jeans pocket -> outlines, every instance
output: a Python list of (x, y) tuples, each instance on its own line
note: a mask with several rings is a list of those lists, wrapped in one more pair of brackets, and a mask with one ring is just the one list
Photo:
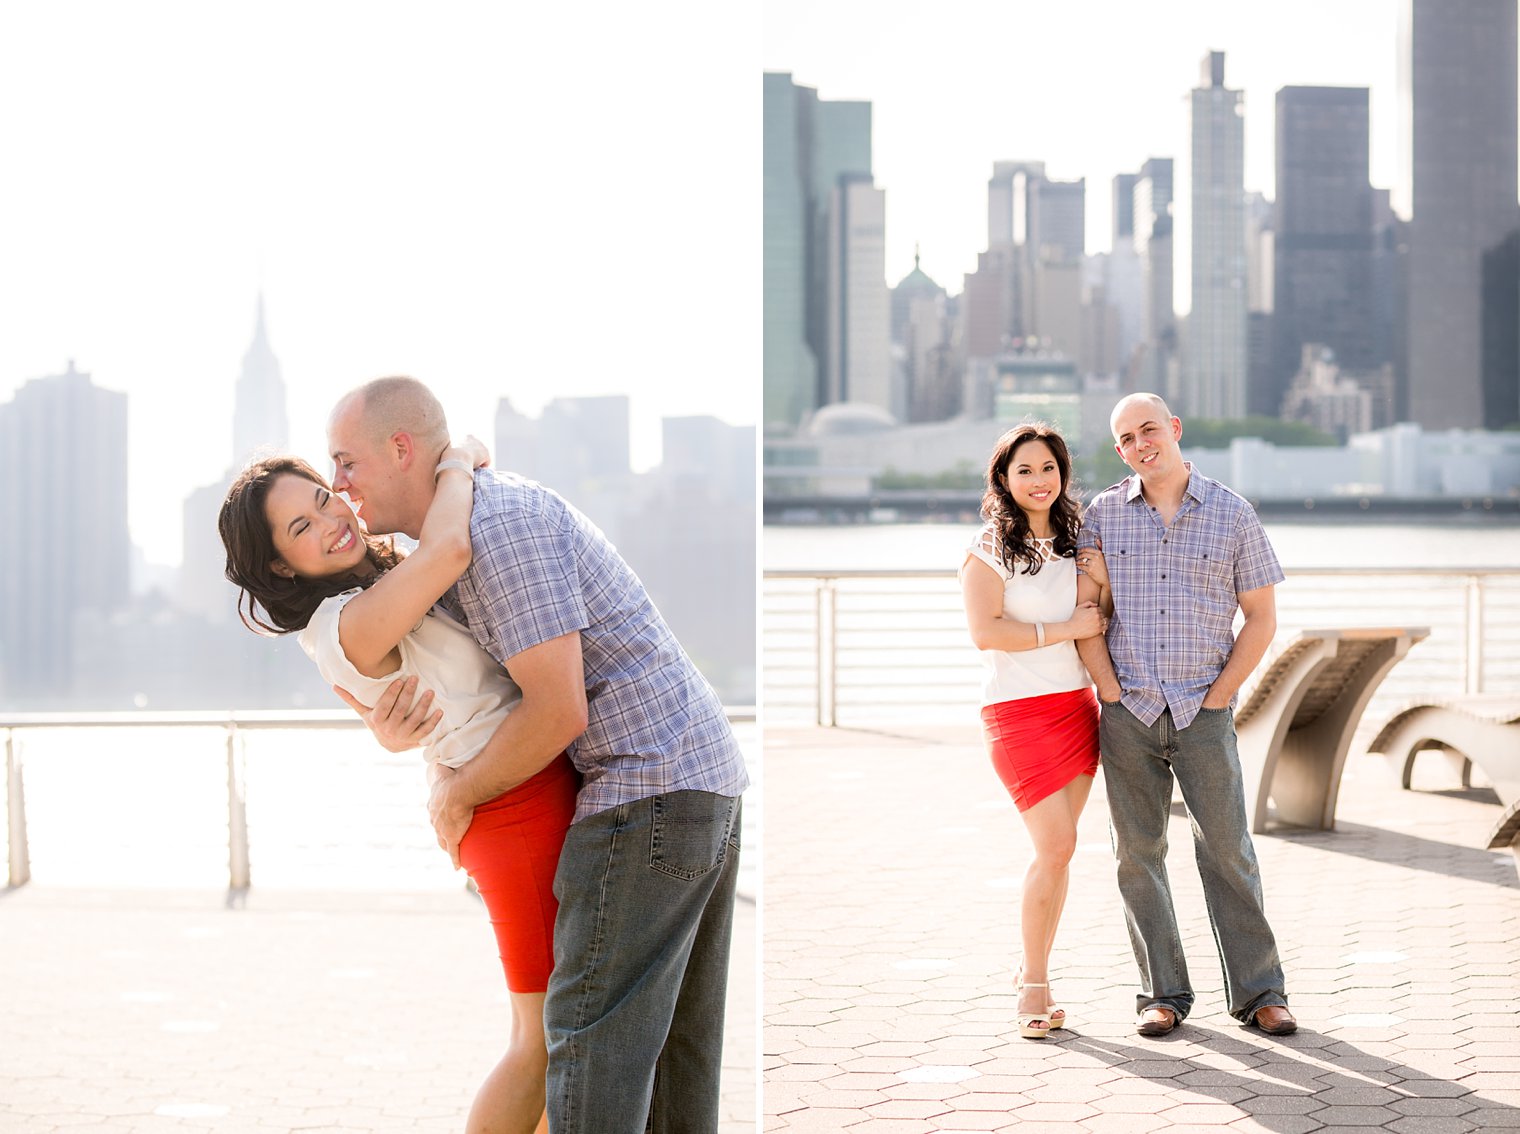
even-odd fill
[(674, 878), (689, 881), (700, 877), (724, 863), (733, 827), (732, 818), (736, 800), (701, 791), (683, 791), (653, 797), (650, 854), (650, 867)]

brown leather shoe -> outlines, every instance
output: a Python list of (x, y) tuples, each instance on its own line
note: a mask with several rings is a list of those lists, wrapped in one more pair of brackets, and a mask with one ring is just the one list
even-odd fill
[(1155, 1037), (1164, 1036), (1177, 1027), (1179, 1022), (1176, 1012), (1169, 1007), (1162, 1005), (1153, 1005), (1143, 1010), (1139, 1015), (1136, 1022), (1136, 1032), (1142, 1036)]
[(1268, 1005), (1257, 1010), (1251, 1022), (1266, 1034), (1276, 1036), (1283, 1036), (1291, 1034), (1297, 1030), (1297, 1022), (1290, 1010), (1285, 1005)]

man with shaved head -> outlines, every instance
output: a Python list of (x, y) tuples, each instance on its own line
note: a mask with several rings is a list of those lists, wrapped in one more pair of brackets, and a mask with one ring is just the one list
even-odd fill
[[(1237, 690), (1266, 653), (1276, 629), (1274, 586), (1285, 577), (1250, 502), (1195, 469), (1180, 456), (1181, 421), (1155, 393), (1136, 393), (1121, 399), (1110, 417), (1115, 449), (1134, 474), (1095, 496), (1085, 512), (1077, 563), (1101, 551), (1115, 607), (1107, 634), (1076, 643), (1101, 701), (1100, 744), (1121, 892), (1141, 982), (1136, 1028), (1144, 1036), (1165, 1035), (1187, 1017), (1194, 1001), (1164, 860), (1174, 781), (1180, 788), (1193, 824), (1196, 856), (1224, 975), (1230, 1015), (1275, 1036), (1295, 1031), (1274, 936), (1265, 918), (1259, 869), (1249, 830), (1233, 718)], [(1096, 598), (1097, 584), (1084, 579), (1077, 599)], [(1232, 628), (1237, 609), (1245, 616), (1238, 635)]]
[[(479, 755), (436, 781), (428, 806), (440, 843), (455, 859), (476, 807), (527, 781), (566, 750), (584, 779), (555, 880), (554, 968), (543, 1008), (549, 1057), (546, 1109), (554, 1134), (630, 1134), (717, 1130), (725, 998), (740, 832), (740, 796), (749, 778), (720, 701), (676, 641), (632, 570), (595, 526), (554, 492), (513, 474), (483, 468), (475, 473), (471, 565), (441, 603), (511, 675), (523, 696)], [(328, 430), (336, 490), (346, 492), (370, 530), (418, 536), (433, 498), (435, 471), (450, 438), (442, 407), (425, 385), (410, 377), (373, 380), (346, 395), (332, 412)], [(414, 746), (437, 723), (426, 693), (398, 682), (371, 709), (345, 695), (388, 749)]]

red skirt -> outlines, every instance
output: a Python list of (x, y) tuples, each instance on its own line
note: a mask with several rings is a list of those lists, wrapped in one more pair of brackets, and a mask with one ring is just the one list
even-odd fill
[(1091, 687), (986, 705), (981, 712), (984, 734), (993, 765), (1019, 810), (1024, 811), (1073, 781), (1079, 775), (1094, 776), (1099, 760), (1098, 740), (1099, 706)]
[(470, 827), (460, 842), (460, 859), (481, 894), (494, 930), (509, 989), (514, 992), (545, 992), (553, 963), (553, 929), (558, 906), (552, 888), (563, 843), (574, 813), (581, 776), (563, 753), (529, 780), (476, 808)]

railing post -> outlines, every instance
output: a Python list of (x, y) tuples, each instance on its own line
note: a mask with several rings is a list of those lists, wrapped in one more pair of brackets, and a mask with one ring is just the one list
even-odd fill
[(26, 884), (30, 878), (29, 847), (27, 834), (23, 768), (14, 729), (6, 729), (7, 818), (8, 830), (8, 888), (14, 889)]
[(1469, 575), (1467, 582), (1466, 624), (1464, 628), (1464, 659), (1465, 693), (1470, 695), (1482, 693), (1484, 684), (1484, 605), (1483, 578), (1479, 575)]
[(228, 722), (226, 733), (230, 881), (227, 902), (229, 907), (242, 905), (250, 885), (250, 868), (246, 802), (246, 781), (244, 763), (238, 728), (235, 722)]
[(817, 660), (816, 715), (819, 726), (831, 727), (836, 724), (837, 702), (836, 686), (837, 674), (836, 616), (837, 592), (832, 578), (820, 578), (815, 594), (817, 634), (816, 638)]

